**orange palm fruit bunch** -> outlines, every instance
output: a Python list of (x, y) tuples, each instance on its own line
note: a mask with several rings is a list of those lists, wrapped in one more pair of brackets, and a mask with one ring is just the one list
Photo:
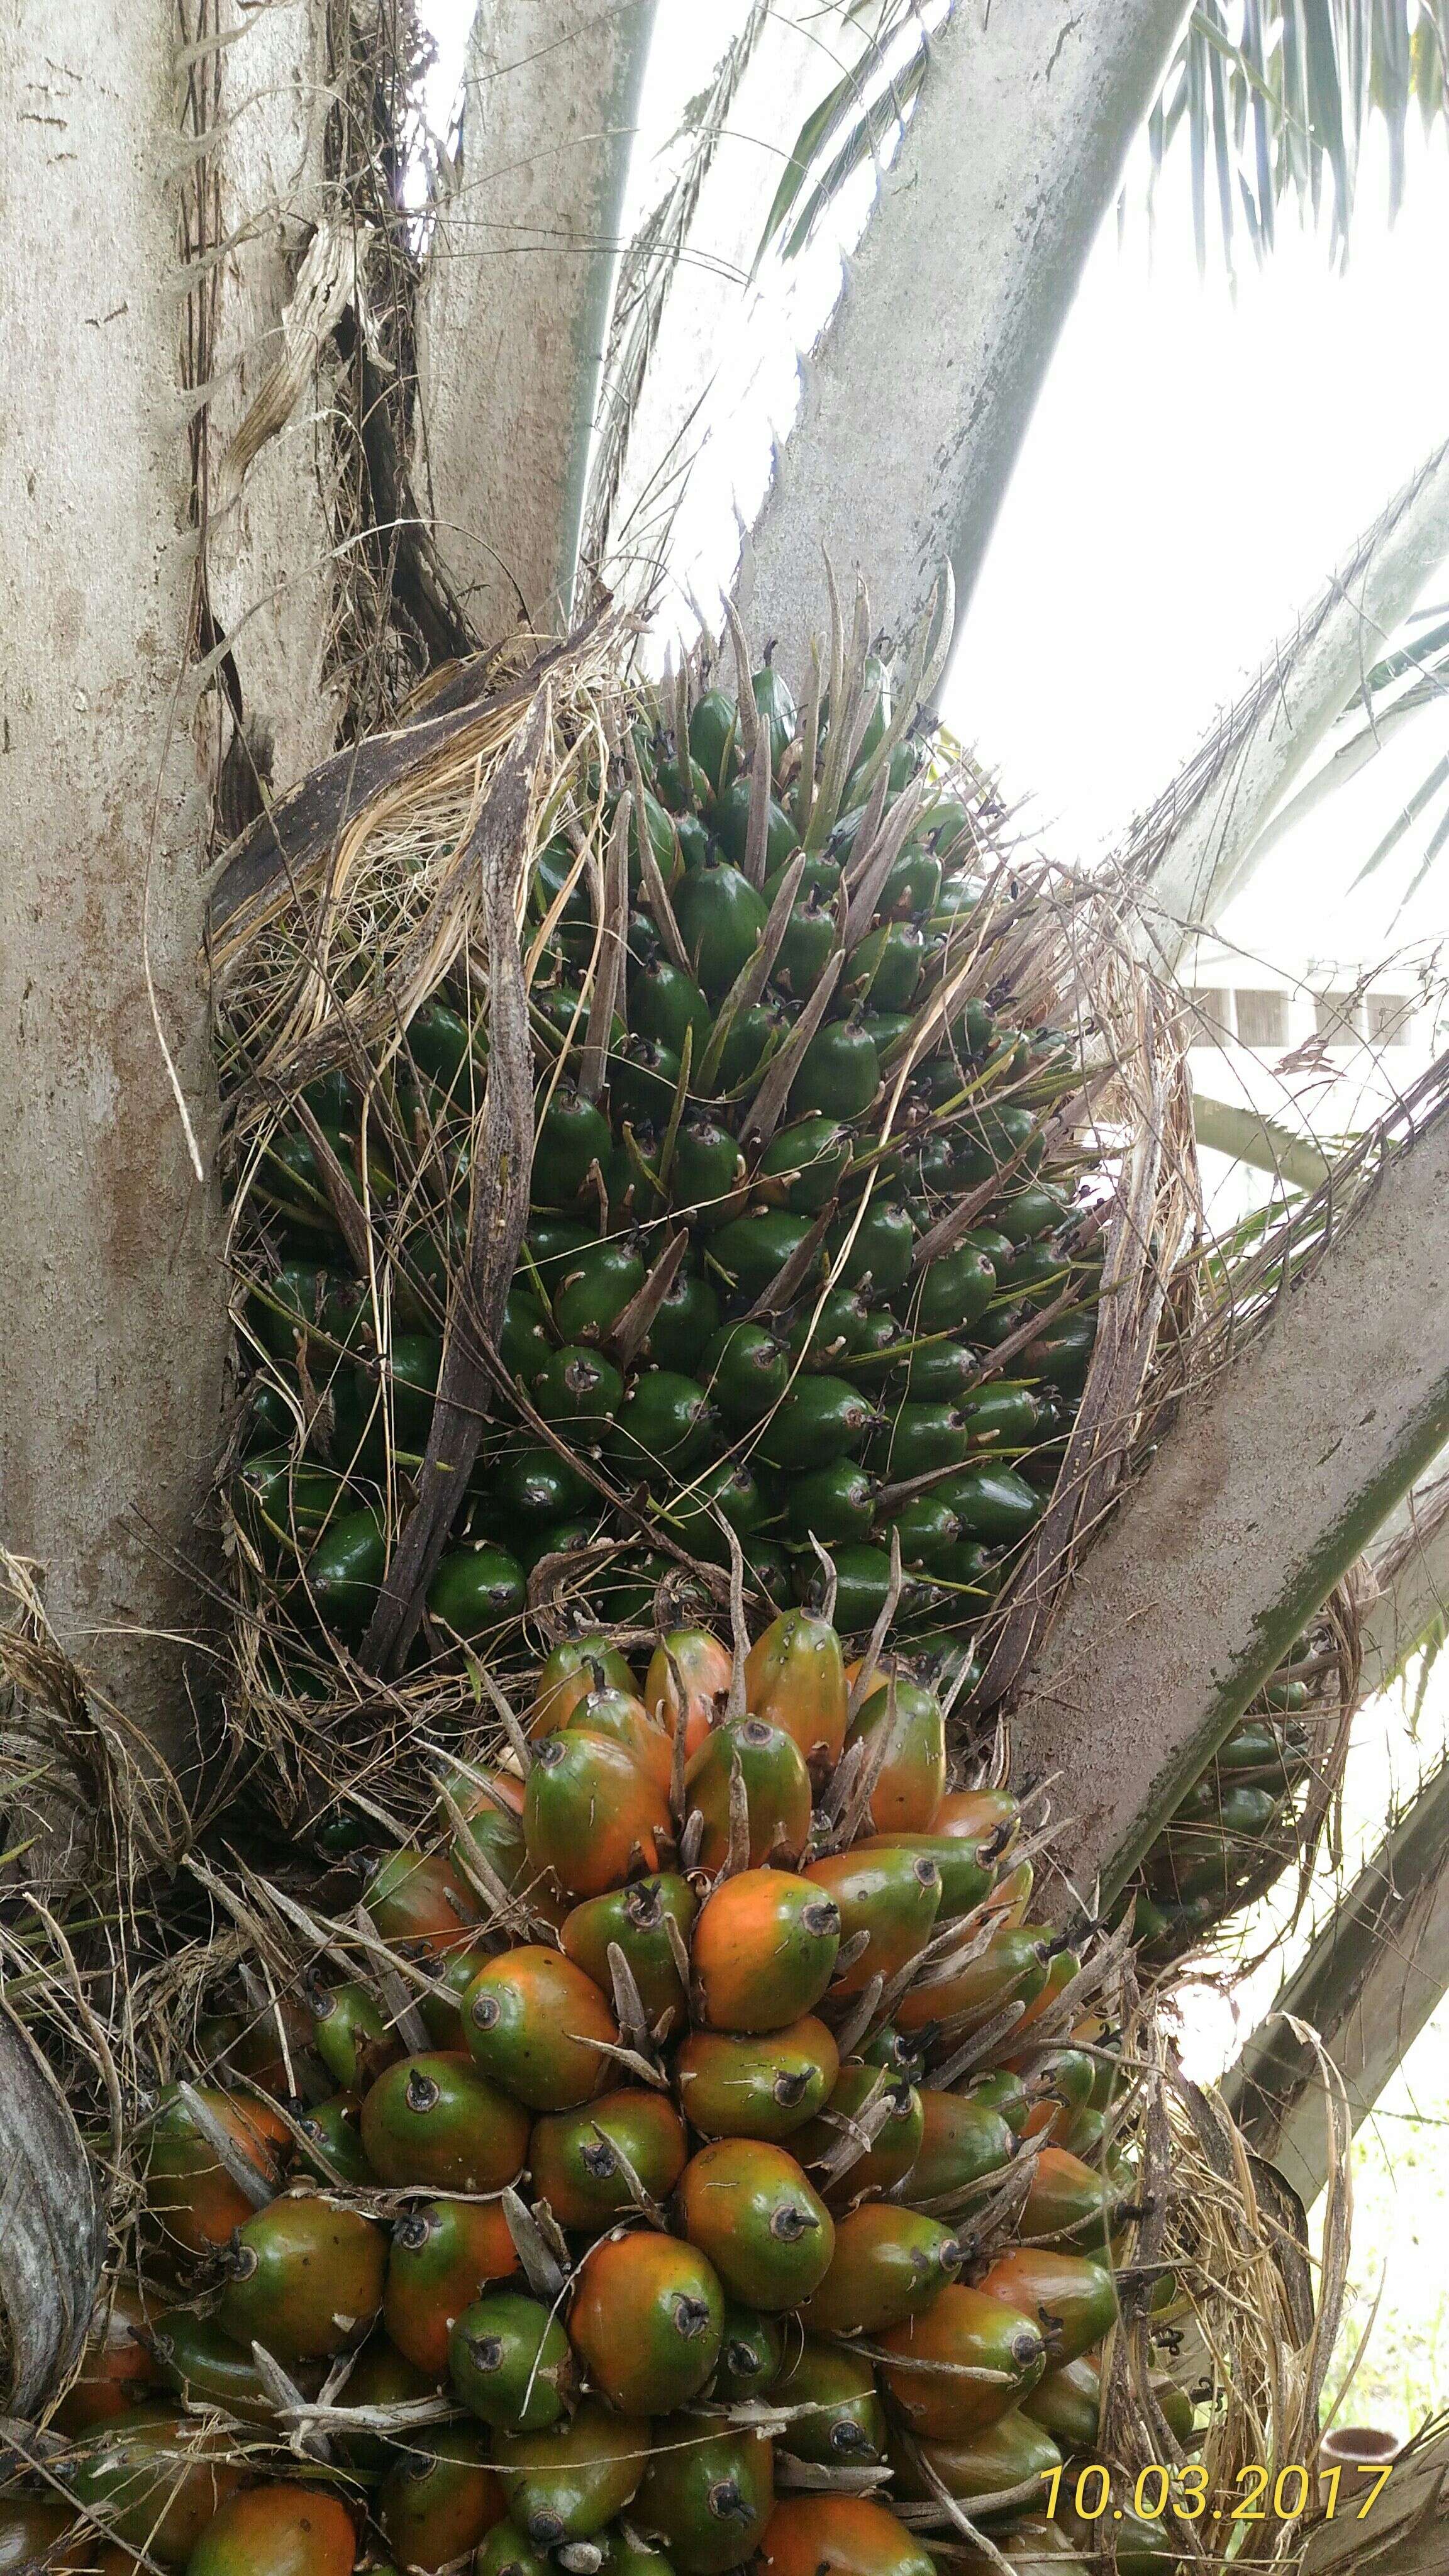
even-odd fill
[[(998, 1891), (1019, 1866), (1017, 1808), (1007, 1792), (951, 1783), (940, 1706), (905, 1667), (847, 1677), (838, 1637), (815, 1614), (788, 1612), (737, 1653), (698, 1630), (663, 1636), (642, 1679), (607, 1637), (557, 1647), (520, 1706), (504, 1768), (445, 1801), (437, 1832), (376, 1860), (354, 1931), (296, 1964), (316, 2029), (296, 2050), (309, 2098), (178, 2084), (141, 2136), (140, 2282), (116, 2289), (67, 2401), (76, 2501), (191, 2576), (348, 2576), (352, 2567), (525, 2576), (716, 2576), (754, 2562), (765, 2576), (928, 2576), (933, 2498), (969, 2499), (1008, 2557), (1023, 2481), (1078, 2453), (1097, 2424), (1100, 2351), (1118, 2315), (1110, 2246), (1128, 2183), (1118, 2161), (1059, 2143), (1058, 2125), (1090, 2113), (1107, 2022), (1084, 2023), (1076, 1954), (1048, 1929), (1004, 1917)], [(327, 2459), (292, 2444), (314, 2409)]]

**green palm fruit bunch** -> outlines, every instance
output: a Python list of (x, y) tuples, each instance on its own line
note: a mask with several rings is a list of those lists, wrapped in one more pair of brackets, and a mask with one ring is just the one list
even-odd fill
[(1224, 1921), (1265, 1896), (1291, 1864), (1309, 1859), (1328, 1810), (1335, 1724), (1341, 1715), (1343, 1687), (1328, 1625), (1305, 1630), (1158, 1835), (1124, 1900), (1146, 1966), (1163, 1968), (1206, 1941)]
[[(991, 853), (991, 802), (973, 774), (951, 766), (873, 660), (800, 710), (768, 658), (738, 701), (717, 684), (640, 701), (615, 754), (558, 805), (525, 891), (535, 1128), (528, 1223), (497, 1341), (503, 1383), (429, 1584), (415, 1661), (514, 1650), (529, 1590), (555, 1575), (589, 1620), (645, 1620), (660, 1576), (694, 1566), (718, 1598), (736, 1537), (758, 1606), (827, 1605), (844, 1633), (866, 1633), (891, 1600), (907, 1633), (961, 1637), (988, 1609), (1051, 1492), (1093, 1347), (1101, 1220), (1076, 1195), (1083, 1158), (1051, 1113), (1081, 1084), (1074, 1046), (1017, 996), (994, 925), (1032, 904)], [(308, 1084), (248, 1172), (248, 1207), (260, 1239), (246, 1316), (253, 1362), (232, 1499), (245, 1544), (305, 1635), (364, 1640), (394, 1531), (427, 1449), (463, 1232), (473, 1122), (488, 1068), (488, 1018), (460, 965), (412, 1012), (381, 1097), (347, 1063)], [(414, 1224), (380, 1299), (363, 1246)], [(602, 866), (585, 843), (586, 806), (608, 838)]]
[[(833, 1627), (797, 1608), (731, 1655), (707, 1630), (665, 1636), (641, 1681), (606, 1634), (564, 1643), (537, 1672), (511, 1770), (456, 1771), (433, 1838), (376, 1856), (357, 1917), (313, 1928), (306, 1971), (277, 1984), (268, 2028), (210, 2025), (220, 2055), (163, 2094), (140, 2129), (135, 2278), (117, 2287), (62, 2407), (51, 2492), (100, 2518), (119, 2569), (133, 2551), (194, 2576), (345, 2576), (356, 2565), (511, 2576), (714, 2576), (753, 2563), (770, 2576), (929, 2576), (931, 2533), (959, 2547), (960, 2512), (1015, 2566), (1037, 2556), (1045, 2473), (1099, 2449), (1102, 2347), (1119, 2314), (1114, 2274), (1133, 2195), (1130, 2090), (1074, 1948), (1029, 1917), (1033, 1869), (1016, 1802), (1002, 1788), (951, 1789), (941, 1706), (893, 1664), (850, 1666)], [(43, 2499), (0, 2497), (0, 2548)], [(1133, 2566), (1177, 2566), (1162, 2530), (1148, 2528)], [(1160, 2399), (1190, 2446), (1193, 2414), (1164, 2381)]]

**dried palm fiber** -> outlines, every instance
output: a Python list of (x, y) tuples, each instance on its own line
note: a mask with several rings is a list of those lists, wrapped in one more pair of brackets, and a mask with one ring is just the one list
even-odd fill
[[(489, 1670), (516, 1668), (528, 1640), (601, 1619), (650, 1628), (661, 1580), (671, 1614), (727, 1597), (728, 1523), (742, 1534), (755, 1615), (791, 1585), (863, 1633), (881, 1620), (960, 1669), (979, 1636), (997, 1699), (1129, 1455), (1194, 1188), (1181, 1048), (1168, 999), (1134, 959), (1110, 891), (1024, 855), (984, 775), (920, 718), (940, 644), (921, 638), (895, 698), (871, 655), (863, 595), (816, 662), (801, 709), (735, 633), (736, 695), (703, 652), (655, 692), (628, 680), (629, 631), (618, 623), (440, 673), (397, 728), (328, 762), (239, 844), (215, 897), (213, 954), (244, 1399), (222, 1477), (239, 1609), (233, 1720), (299, 1813), (346, 1789), (398, 1798), (409, 1730), (464, 1721)], [(749, 1322), (783, 1349), (783, 1377), (755, 1418), (723, 1413), (718, 1337), (677, 1356), (686, 1305), (695, 1325)], [(624, 1405), (584, 1426), (519, 1376), (519, 1313), (544, 1347), (618, 1370)], [(691, 1371), (705, 1438), (667, 1451), (628, 1431), (641, 1383), (658, 1402)], [(566, 1189), (541, 1178), (553, 1117), (607, 1108), (599, 1150)], [(625, 1280), (575, 1338), (554, 1311), (583, 1241)], [(442, 1616), (460, 1545), (500, 1569), (497, 1616)], [(726, 883), (747, 924), (722, 968), (697, 930), (699, 887)], [(639, 991), (685, 977), (699, 1005), (677, 1048), (657, 1039)], [(802, 1486), (830, 1403), (853, 1423), (825, 1509)], [(507, 1479), (522, 1454), (572, 1498), (536, 1536)], [(923, 1314), (963, 1260), (988, 1300), (958, 1338)], [(939, 1344), (961, 1351), (961, 1419), (942, 1441), (925, 1375)], [(778, 1157), (815, 1119), (844, 1137), (823, 1186)], [(829, 1122), (831, 1050), (869, 1064), (863, 1092)], [(728, 1175), (691, 1199), (679, 1175), (723, 1133)], [(357, 1536), (357, 1582), (317, 1587), (342, 1521)], [(440, 1003), (464, 1036), (450, 1072), (428, 1056)], [(913, 1554), (920, 1523), (980, 1510)], [(717, 744), (713, 781), (678, 744)], [(882, 1228), (904, 1263), (887, 1289)], [(995, 1428), (1002, 1397), (1031, 1427)]]

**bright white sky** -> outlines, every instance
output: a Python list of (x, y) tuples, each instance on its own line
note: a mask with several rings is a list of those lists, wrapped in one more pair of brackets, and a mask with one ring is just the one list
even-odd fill
[[(1259, 272), (1244, 242), (1235, 296), (1215, 258), (1197, 279), (1183, 162), (1168, 165), (1149, 233), (1140, 155), (1131, 172), (1125, 234), (1110, 220), (1093, 252), (1008, 495), (950, 681), (947, 717), (1002, 773), (1039, 835), (1059, 855), (1088, 857), (1108, 845), (1188, 755), (1219, 704), (1232, 698), (1270, 641), (1449, 424), (1449, 334), (1443, 327), (1443, 245), (1449, 234), (1449, 160), (1441, 133), (1427, 150), (1411, 134), (1409, 199), (1392, 232), (1373, 155), (1363, 178), (1352, 262), (1346, 276), (1331, 270), (1324, 241), (1300, 234), (1290, 214), (1276, 256)], [(1315, 948), (1322, 954), (1374, 956), (1414, 862), (1413, 848), (1346, 909), (1337, 896), (1439, 748), (1432, 716), (1339, 801), (1305, 846), (1291, 843), (1229, 925), (1244, 946), (1268, 957), (1302, 951), (1304, 874), (1311, 869)], [(706, 13), (692, 0), (661, 0), (637, 161), (641, 181), (740, 13), (733, 0)], [(473, 0), (424, 0), (440, 54), (428, 101), (435, 123), (447, 123)], [(1433, 939), (1449, 921), (1449, 897), (1435, 881), (1393, 935)]]

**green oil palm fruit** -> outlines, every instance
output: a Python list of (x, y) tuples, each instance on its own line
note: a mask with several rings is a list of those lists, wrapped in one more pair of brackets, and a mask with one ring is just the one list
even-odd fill
[(637, 1244), (626, 1239), (597, 1241), (575, 1256), (551, 1291), (554, 1323), (561, 1340), (567, 1343), (603, 1342), (622, 1311), (643, 1284), (647, 1267)]
[(529, 2149), (534, 2186), (563, 2227), (598, 2230), (630, 2214), (636, 2205), (632, 2176), (660, 2204), (672, 2193), (687, 2160), (688, 2150), (681, 2118), (667, 2099), (649, 2091), (629, 2089), (603, 2093), (577, 2110), (542, 2117), (535, 2123)]
[(564, 1892), (579, 1899), (603, 1893), (622, 1882), (635, 1865), (649, 1871), (658, 1867), (658, 1840), (669, 1828), (668, 1798), (645, 1776), (626, 1749), (611, 1740), (572, 1726), (549, 1736), (538, 1750), (527, 1784), (523, 1818), (529, 1858), (537, 1869), (550, 1871)]
[(167, 2406), (145, 2406), (122, 2415), (85, 2437), (65, 2454), (57, 2472), (78, 2507), (103, 2520), (110, 2541), (147, 2554), (164, 2567), (184, 2567), (206, 2527), (238, 2486), (242, 2469), (227, 2438), (175, 2413)]
[[(829, 1551), (836, 1589), (835, 1615), (840, 1630), (851, 1635), (861, 1635), (874, 1626), (894, 1588), (891, 1556), (883, 1547), (848, 1542)], [(799, 1559), (796, 1570), (796, 1587), (811, 1604), (823, 1598), (823, 1577), (818, 1566), (807, 1566)], [(917, 1586), (908, 1585), (900, 1594), (898, 1605), (905, 1616), (923, 1598)]]
[(850, 1458), (838, 1458), (828, 1466), (812, 1469), (790, 1480), (786, 1499), (785, 1526), (790, 1539), (801, 1543), (813, 1537), (828, 1546), (866, 1538), (874, 1522), (877, 1482), (862, 1466)]
[(366, 1507), (334, 1516), (309, 1552), (301, 1581), (307, 1601), (321, 1622), (340, 1636), (351, 1639), (361, 1635), (374, 1609), (386, 1564), (387, 1542), (383, 1523), (377, 1509)]
[(948, 2494), (968, 2503), (976, 2499), (1029, 2492), (1061, 2462), (1060, 2450), (1047, 2432), (1015, 2409), (955, 2442), (925, 2441), (920, 2452), (940, 2486), (931, 2484), (901, 2447), (893, 2442), (890, 2455), (896, 2468), (896, 2491), (906, 2498), (935, 2497), (942, 2486)]
[(702, 2435), (698, 2420), (688, 2415), (663, 2419), (655, 2428), (655, 2443), (639, 2496), (639, 2518), (645, 2527), (660, 2532), (670, 2563), (680, 2576), (720, 2576), (749, 2557), (765, 2529), (774, 2505), (771, 2442), (755, 2430)]
[(872, 1108), (881, 1084), (880, 1064), (874, 1040), (858, 1022), (828, 1021), (810, 1038), (790, 1089), (790, 1107), (797, 1119), (813, 1113), (840, 1120), (860, 1119)]
[(953, 1510), (966, 1536), (986, 1542), (1009, 1543), (1027, 1536), (1041, 1515), (1044, 1498), (1011, 1468), (973, 1465), (958, 1475), (943, 1479), (937, 1491)]
[(559, 1933), (564, 1952), (603, 1991), (610, 1983), (609, 1946), (617, 1945), (627, 1961), (651, 2025), (667, 2012), (683, 2015), (686, 1999), (678, 1965), (679, 1950), (686, 1949), (698, 1902), (687, 1879), (666, 1873), (615, 1888), (574, 1908), (565, 1918)]
[(996, 1294), (996, 1274), (988, 1253), (968, 1237), (947, 1253), (922, 1266), (918, 1283), (910, 1293), (910, 1318), (917, 1334), (943, 1333), (954, 1334), (969, 1333)]
[(596, 1106), (561, 1084), (542, 1113), (536, 1138), (532, 1176), (534, 1200), (540, 1205), (568, 1208), (578, 1204), (588, 1184), (590, 1172), (596, 1162), (602, 1165), (610, 1150), (612, 1139), (608, 1123)]
[(785, 2356), (786, 2329), (779, 2318), (726, 2301), (721, 2351), (713, 2388), (716, 2403), (746, 2402), (765, 2395), (775, 2384)]
[(322, 2185), (365, 2185), (375, 2180), (361, 2141), (360, 2128), (361, 2094), (347, 2090), (299, 2112), (298, 2126), (309, 2145), (298, 2147), (297, 2169)]
[(317, 1991), (314, 1998), (313, 2046), (339, 2087), (354, 2088), (361, 2079), (370, 2081), (402, 2048), (371, 1991), (354, 1981), (331, 1989)]
[(617, 2232), (596, 2242), (579, 2270), (570, 2317), (570, 2334), (597, 2390), (623, 2414), (667, 2414), (691, 2401), (713, 2375), (723, 2339), (725, 2299), (715, 2267), (695, 2247), (661, 2234)]
[(836, 1120), (817, 1113), (777, 1132), (761, 1155), (752, 1184), (755, 1195), (773, 1204), (783, 1205), (796, 1214), (816, 1215), (837, 1192), (850, 1162), (852, 1146), (849, 1130)]
[(705, 692), (693, 707), (689, 720), (689, 754), (707, 779), (710, 798), (717, 797), (729, 783), (738, 765), (736, 746), (739, 723), (738, 705), (724, 691), (713, 689)]
[(539, 2433), (497, 2435), (493, 2458), (510, 2517), (536, 2546), (552, 2550), (565, 2542), (590, 2540), (631, 2503), (651, 2452), (647, 2422), (621, 2415), (587, 2397), (571, 2417)]
[(920, 1403), (907, 1401), (892, 1404), (872, 1437), (866, 1453), (869, 1465), (883, 1478), (905, 1482), (942, 1468), (964, 1465), (971, 1451), (967, 1416), (942, 1402)]
[(363, 2143), (373, 2169), (383, 2183), (418, 2186), (446, 2194), (496, 2191), (515, 2180), (525, 2158), (529, 2123), (523, 2107), (487, 2079), (465, 2053), (438, 2051), (404, 2058), (379, 2077), (364, 2100), (361, 2117)]
[(511, 2281), (519, 2270), (517, 2254), (501, 2203), (446, 2199), (415, 2204), (394, 2223), (389, 2247), (382, 2322), (395, 2348), (436, 2383), (447, 2369), (447, 2336), (456, 2318), (476, 2300), (487, 2284)]
[(877, 1418), (868, 1395), (847, 1380), (824, 1372), (801, 1376), (776, 1409), (760, 1438), (761, 1453), (769, 1463), (783, 1470), (810, 1470), (829, 1466), (860, 1446)]
[(872, 1790), (866, 1816), (866, 1827), (874, 1834), (929, 1831), (946, 1790), (945, 1723), (936, 1693), (904, 1676), (870, 1694), (851, 1723), (847, 1743), (864, 1742), (871, 1760), (884, 1741), (885, 1755)]
[(676, 2193), (680, 2217), (688, 2239), (710, 2260), (730, 2297), (769, 2313), (800, 2307), (818, 2286), (829, 2267), (834, 2247), (834, 2221), (797, 2162), (782, 2147), (752, 2139), (723, 2138), (702, 2148), (687, 2164)]
[(341, 2497), (322, 2489), (281, 2481), (247, 2489), (230, 2497), (203, 2532), (188, 2562), (188, 2576), (352, 2576), (358, 2546), (354, 2517)]
[(697, 980), (712, 1004), (718, 1004), (749, 959), (764, 930), (767, 916), (764, 900), (735, 865), (713, 860), (688, 874), (675, 891), (674, 905), (677, 922)]
[(866, 1346), (870, 1332), (870, 1313), (863, 1294), (858, 1289), (836, 1288), (821, 1292), (812, 1287), (788, 1319), (786, 1337), (791, 1356), (810, 1370), (830, 1369), (853, 1358)]
[(778, 950), (773, 975), (778, 987), (796, 1001), (804, 1001), (814, 992), (838, 942), (832, 899), (812, 886), (790, 912)]
[(740, 1297), (751, 1300), (765, 1294), (781, 1271), (806, 1242), (811, 1232), (811, 1220), (780, 1208), (759, 1207), (720, 1226), (710, 1239), (710, 1258)]
[[(791, 2151), (808, 2170), (827, 2159), (821, 2193), (834, 2214), (845, 2211), (865, 2196), (886, 2193), (905, 2181), (915, 2164), (921, 2143), (923, 2122), (918, 2093), (906, 2079), (854, 2057), (843, 2064), (825, 2111), (792, 2139)], [(836, 2160), (847, 2142), (857, 2151), (842, 2169)]]
[(327, 2357), (359, 2341), (382, 2309), (388, 2247), (382, 2229), (356, 2211), (320, 2200), (288, 2196), (257, 2212), (237, 2233), (228, 2262), (228, 2278), (217, 2313), (221, 2329), (248, 2350), (257, 2340), (283, 2360)]
[(543, 2430), (558, 2421), (574, 2388), (576, 2372), (570, 2340), (546, 2306), (517, 2292), (497, 2291), (470, 2303), (452, 2324), (447, 2343), (447, 2364), (452, 2387), (469, 2411), (497, 2429), (521, 2433)]
[[(930, 2310), (886, 2331), (881, 2340), (891, 2359), (885, 2369), (886, 2384), (902, 2421), (920, 2438), (955, 2442), (998, 2420), (1036, 2385), (1046, 2369), (1047, 2349), (1041, 2328), (1031, 2317), (978, 2290), (955, 2283), (945, 2289)], [(978, 2372), (996, 2374), (990, 2380), (967, 2375)]]
[(860, 2466), (884, 2460), (887, 2442), (886, 2421), (870, 2360), (808, 2334), (787, 2358), (771, 2395), (776, 2406), (792, 2410), (787, 2439), (793, 2455), (825, 2465)]
[(601, 2087), (611, 2062), (607, 2052), (618, 2044), (619, 2032), (605, 1996), (580, 1967), (551, 1948), (536, 1944), (514, 1948), (485, 1965), (468, 1992), (463, 2011), (464, 2029), (474, 2058), (488, 2080), (534, 2111), (566, 2111), (589, 2099)]
[(618, 1369), (602, 1354), (580, 1345), (565, 1345), (551, 1351), (532, 1382), (533, 1401), (543, 1418), (587, 1443), (599, 1439), (616, 1414), (624, 1397), (624, 1382)]
[(398, 2564), (409, 2570), (437, 2571), (457, 2561), (476, 2546), (503, 2516), (504, 2506), (500, 2480), (488, 2462), (489, 2438), (475, 2426), (443, 2425), (416, 2431), (384, 2480), (375, 2503), (376, 2517)]
[(917, 990), (926, 959), (926, 941), (921, 931), (909, 920), (890, 920), (872, 930), (848, 958), (842, 989), (852, 1000), (879, 1012), (906, 1012)]
[(1101, 2403), (1101, 2380), (1099, 2364), (1088, 2354), (1048, 2372), (1022, 2402), (1022, 2413), (1046, 2431), (1068, 2458), (1074, 2453), (1090, 2455), (1098, 2441)]
[[(868, 1280), (873, 1301), (895, 1297), (907, 1286), (917, 1235), (908, 1209), (897, 1202), (875, 1196), (860, 1210), (848, 1210), (836, 1219), (826, 1239), (833, 1262), (840, 1262), (842, 1284), (862, 1287)], [(902, 1338), (897, 1325), (895, 1338)]]
[(641, 1348), (641, 1356), (656, 1367), (694, 1377), (720, 1326), (720, 1302), (711, 1283), (704, 1277), (681, 1268), (658, 1305)]
[(889, 1980), (925, 1945), (935, 1921), (941, 1894), (940, 1875), (932, 1858), (900, 1848), (839, 1853), (809, 1865), (803, 1875), (826, 1893), (838, 1909), (842, 1941), (849, 1944), (862, 1931), (868, 1936), (863, 1950), (836, 1982), (837, 1994), (859, 1993), (876, 1974)]
[[(275, 2424), (277, 2406), (250, 2352), (225, 2333), (217, 2320), (180, 2307), (157, 2316), (149, 2332), (149, 2345), (165, 2385), (190, 2406), (218, 2408), (243, 2423), (259, 2426)], [(320, 2375), (299, 2362), (294, 2368), (320, 2386)]]
[(832, 2263), (814, 2294), (803, 2306), (801, 2320), (808, 2331), (824, 2335), (878, 2334), (930, 2309), (962, 2267), (966, 2250), (948, 2226), (912, 2209), (877, 2201), (865, 2203), (837, 2220)]
[(717, 1885), (701, 1909), (694, 1928), (693, 1962), (698, 2018), (710, 2029), (752, 2033), (779, 2030), (812, 2010), (830, 1983), (840, 1942), (840, 1912), (827, 1893), (808, 1879), (775, 1869), (752, 1868)]
[(839, 2073), (838, 2051), (831, 2033), (814, 2015), (807, 2015), (781, 2030), (752, 2037), (693, 2029), (676, 2055), (673, 2080), (690, 2122), (705, 2138), (744, 2137), (777, 2143), (804, 2127), (829, 2101)]
[(474, 2562), (476, 2576), (552, 2576), (552, 2564), (549, 2554), (529, 2541), (510, 2516), (494, 2526), (478, 2549)]
[(910, 2177), (911, 2198), (918, 2206), (930, 2207), (938, 2202), (953, 2204), (1000, 2179), (1016, 2148), (1016, 2134), (998, 2108), (976, 2094), (944, 2093), (923, 2085), (918, 2094), (922, 2115), (922, 2134), (919, 2152)]
[(469, 1641), (490, 1635), (521, 1612), (527, 1595), (524, 1570), (516, 1557), (498, 1546), (474, 1543), (445, 1554), (426, 1594), (430, 1616), (453, 1637)]
[(700, 1363), (699, 1377), (712, 1401), (730, 1424), (748, 1426), (760, 1420), (783, 1397), (790, 1380), (790, 1356), (782, 1343), (767, 1326), (744, 1321), (725, 1326), (708, 1345)]
[(671, 1371), (655, 1369), (636, 1377), (603, 1438), (605, 1457), (630, 1481), (640, 1475), (656, 1475), (662, 1470), (670, 1478), (679, 1479), (708, 1451), (717, 1417), (705, 1388), (694, 1380)]
[(898, 1534), (903, 1567), (933, 1569), (938, 1561), (949, 1558), (959, 1539), (961, 1525), (937, 1486), (892, 1509), (888, 1524)]
[(721, 1724), (708, 1735), (686, 1770), (686, 1806), (699, 1812), (704, 1829), (699, 1851), (699, 1866), (714, 1873), (722, 1866), (732, 1843), (732, 1779), (738, 1769), (746, 1816), (748, 1867), (758, 1869), (774, 1859), (793, 1866), (802, 1852), (809, 1833), (812, 1809), (810, 1778), (805, 1759), (793, 1737), (758, 1717)]
[(769, 1503), (758, 1478), (744, 1461), (727, 1458), (691, 1473), (681, 1496), (669, 1510), (670, 1527), (683, 1545), (698, 1559), (721, 1564), (729, 1563), (728, 1530), (733, 1529), (743, 1540), (757, 1533), (769, 1517)]

